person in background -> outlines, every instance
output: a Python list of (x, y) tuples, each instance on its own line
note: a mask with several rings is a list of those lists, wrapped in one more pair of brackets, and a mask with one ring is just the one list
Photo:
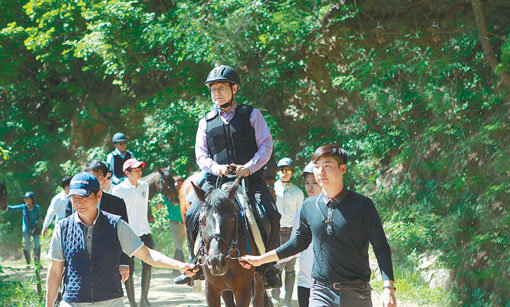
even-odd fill
[(22, 211), (22, 231), (24, 242), (24, 247), (23, 252), (28, 269), (30, 266), (30, 256), (31, 236), (34, 240), (34, 263), (38, 264), (40, 260), (40, 243), (39, 238), (42, 221), (39, 204), (35, 204), (35, 196), (33, 192), (30, 191), (25, 193), (24, 198), (24, 204), (16, 205), (9, 205), (4, 209), (7, 211)]
[[(276, 197), (276, 204), (278, 211), (281, 215), (280, 224), (280, 235), (281, 245), (290, 239), (293, 224), (296, 214), (303, 204), (304, 195), (300, 188), (292, 183), (292, 178), (295, 171), (294, 162), (289, 158), (283, 158), (278, 162), (277, 167), (279, 168), (278, 175), (279, 179), (275, 182), (274, 189)], [(279, 262), (280, 269), (285, 272), (285, 294), (283, 306), (291, 306), (292, 293), (294, 288), (295, 278), (295, 258), (291, 258)], [(272, 289), (272, 294), (274, 303), (280, 304), (280, 288)]]
[(54, 307), (61, 280), (64, 276), (64, 292), (59, 306), (75, 307), (96, 306), (123, 306), (123, 293), (118, 269), (122, 253), (132, 255), (154, 266), (179, 270), (189, 275), (193, 275), (196, 270), (194, 265), (184, 263), (170, 258), (154, 250), (147, 248), (126, 222), (116, 215), (111, 214), (98, 209), (98, 204), (102, 199), (102, 192), (97, 178), (90, 173), (83, 172), (76, 175), (72, 180), (70, 186), (70, 195), (75, 211), (73, 215), (58, 222), (52, 237), (49, 254), (51, 261), (46, 280), (46, 307)]
[(58, 221), (66, 217), (66, 212), (65, 214), (67, 204), (69, 200), (68, 196), (69, 190), (69, 185), (72, 178), (73, 177), (67, 176), (61, 180), (61, 184), (62, 190), (52, 198), (45, 217), (42, 230), (42, 235), (45, 237), (47, 230), (54, 220)]
[[(174, 259), (181, 261), (185, 261), (184, 260), (183, 248), (186, 237), (185, 229), (180, 210), (180, 203), (178, 202), (175, 204), (170, 201), (163, 193), (159, 193), (163, 199), (162, 203), (157, 203), (157, 210), (161, 209), (164, 204), (167, 208), (169, 223), (170, 232), (175, 248)], [(175, 176), (174, 178), (176, 190), (179, 192), (184, 180), (183, 176)]]
[[(148, 207), (149, 187), (147, 183), (141, 180), (145, 163), (134, 159), (128, 159), (123, 166), (123, 170), (127, 178), (118, 185), (114, 186), (112, 193), (125, 201), (127, 209), (129, 224), (137, 235), (148, 248), (153, 248), (154, 244), (149, 223), (148, 214)], [(151, 272), (151, 268), (150, 263), (142, 262), (141, 295), (140, 306), (150, 306), (148, 299), (148, 294), (150, 286)], [(129, 303), (135, 307), (134, 296), (135, 298), (133, 281), (134, 265), (134, 261), (130, 262), (130, 275), (125, 284), (128, 297), (134, 300)]]
[(383, 306), (396, 306), (394, 279), (390, 248), (385, 235), (379, 215), (371, 199), (346, 188), (344, 184), (344, 175), (347, 170), (347, 153), (337, 145), (326, 145), (318, 148), (312, 157), (315, 177), (322, 189), (321, 193), (306, 200), (303, 205), (300, 217), (300, 224), (295, 236), (282, 246), (258, 256), (245, 255), (239, 258), (240, 264), (246, 268), (289, 257), (305, 250), (312, 241), (314, 250), (314, 260), (312, 272), (313, 282), (310, 292), (309, 306), (372, 306), (370, 280), (371, 271), (368, 259), (368, 243), (372, 245), (383, 278)]
[[(298, 302), (300, 307), (308, 307), (309, 303), (310, 289), (313, 283), (313, 280), (311, 275), (313, 262), (313, 246), (311, 243), (307, 249), (300, 253), (299, 256), (298, 271), (297, 280)], [(305, 181), (305, 190), (307, 194), (307, 199), (321, 193), (321, 188), (315, 178), (313, 171), (314, 166), (311, 161), (303, 170), (302, 175)], [(295, 235), (300, 223), (301, 207), (295, 217), (291, 238)]]
[(108, 171), (107, 172), (106, 179), (103, 187), (105, 192), (110, 193), (111, 193), (112, 189), (113, 174), (113, 170), (112, 166), (109, 162), (103, 161), (103, 162), (107, 167)]
[(123, 166), (126, 161), (135, 157), (131, 152), (127, 150), (127, 139), (124, 134), (119, 132), (114, 135), (111, 142), (115, 145), (115, 150), (109, 153), (107, 157), (107, 162), (112, 166), (113, 170), (113, 179), (112, 181), (114, 185), (120, 184), (126, 177), (123, 171)]

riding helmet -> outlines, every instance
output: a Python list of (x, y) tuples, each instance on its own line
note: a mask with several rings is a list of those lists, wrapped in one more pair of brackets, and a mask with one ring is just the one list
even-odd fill
[(227, 82), (231, 84), (235, 84), (240, 85), (240, 78), (238, 74), (232, 67), (226, 65), (222, 65), (212, 69), (208, 75), (207, 79), (205, 83), (208, 87), (210, 83), (215, 82)]
[(123, 141), (127, 141), (127, 140), (126, 136), (122, 133), (118, 132), (120, 133), (117, 133), (113, 136), (112, 141), (113, 143), (117, 143)]
[(286, 158), (282, 158), (277, 164), (278, 168), (285, 167), (283, 166), (291, 167), (293, 169), (295, 168), (293, 160), (287, 157)]
[(314, 168), (314, 164), (315, 163), (311, 162), (307, 164), (304, 169), (301, 175), (304, 176), (306, 176), (306, 174), (314, 174), (313, 170)]

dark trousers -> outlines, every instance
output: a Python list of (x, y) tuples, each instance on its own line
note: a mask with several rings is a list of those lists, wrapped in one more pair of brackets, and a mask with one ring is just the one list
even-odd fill
[(298, 297), (299, 307), (307, 307), (309, 306), (310, 288), (309, 288), (298, 286), (297, 289), (298, 293), (297, 291)]
[(351, 290), (347, 291), (341, 290), (336, 290), (315, 281), (310, 291), (309, 307), (330, 307), (334, 306), (341, 307), (347, 306), (348, 307), (372, 307), (371, 295), (371, 291), (370, 287), (360, 290)]
[[(147, 299), (149, 289), (150, 285), (151, 273), (151, 266), (148, 264), (142, 261), (142, 266), (141, 299)], [(135, 299), (133, 283), (133, 275), (135, 270), (135, 266), (134, 257), (131, 257), (129, 262), (130, 274), (128, 280), (125, 282), (126, 290), (130, 303), (134, 303)], [(151, 234), (145, 234), (140, 237), (145, 246), (149, 248), (154, 248), (154, 242)]]
[[(265, 243), (267, 250), (275, 249), (278, 245), (280, 226), (280, 215), (277, 210), (273, 197), (270, 192), (265, 183), (262, 179), (254, 178), (248, 180), (248, 189), (247, 193), (249, 198), (253, 198), (263, 206), (265, 210), (271, 226), (271, 230)], [(195, 240), (198, 233), (198, 220), (200, 208), (200, 202), (196, 198), (192, 203), (185, 216), (187, 234), (188, 238), (188, 242), (190, 249), (190, 254), (194, 254), (192, 251)], [(216, 187), (217, 176), (210, 176), (203, 184), (202, 189), (206, 192), (211, 189)]]

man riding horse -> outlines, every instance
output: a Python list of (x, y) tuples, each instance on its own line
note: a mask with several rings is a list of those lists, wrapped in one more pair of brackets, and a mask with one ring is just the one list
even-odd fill
[[(240, 77), (232, 67), (221, 65), (210, 72), (205, 83), (210, 88), (213, 105), (211, 110), (205, 117), (200, 120), (196, 137), (195, 150), (197, 163), (201, 169), (207, 173), (202, 189), (208, 191), (215, 186), (219, 175), (223, 182), (234, 179), (226, 179), (226, 175), (235, 168), (236, 177), (246, 177), (248, 196), (262, 205), (270, 225), (270, 230), (266, 235), (265, 241), (266, 249), (270, 250), (277, 247), (280, 227), (279, 223), (280, 217), (275, 205), (274, 200), (263, 179), (263, 168), (271, 156), (273, 145), (272, 137), (265, 121), (260, 111), (249, 105), (239, 104), (235, 101), (235, 96), (240, 87)], [(194, 201), (185, 216), (190, 254), (195, 256), (194, 243), (197, 233), (198, 218), (200, 207), (198, 201)], [(278, 270), (271, 264), (258, 271), (263, 275), (266, 288), (273, 288), (282, 286)], [(192, 284), (192, 279), (182, 275), (174, 282)], [(256, 206), (252, 201), (251, 205)]]

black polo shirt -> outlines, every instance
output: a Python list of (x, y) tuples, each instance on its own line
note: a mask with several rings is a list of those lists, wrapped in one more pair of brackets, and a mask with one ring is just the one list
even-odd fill
[(307, 198), (303, 204), (300, 217), (300, 225), (295, 236), (283, 245), (276, 249), (277, 256), (281, 259), (294, 255), (306, 249), (312, 241), (314, 250), (314, 259), (312, 271), (312, 277), (324, 283), (343, 282), (358, 280), (369, 281), (371, 273), (369, 265), (368, 248), (368, 242), (372, 245), (382, 273), (383, 280), (394, 280), (390, 248), (385, 235), (379, 215), (371, 199), (352, 191), (348, 191), (340, 203), (333, 201), (332, 229), (331, 235), (327, 234), (328, 205), (329, 199), (322, 193), (316, 196)]

